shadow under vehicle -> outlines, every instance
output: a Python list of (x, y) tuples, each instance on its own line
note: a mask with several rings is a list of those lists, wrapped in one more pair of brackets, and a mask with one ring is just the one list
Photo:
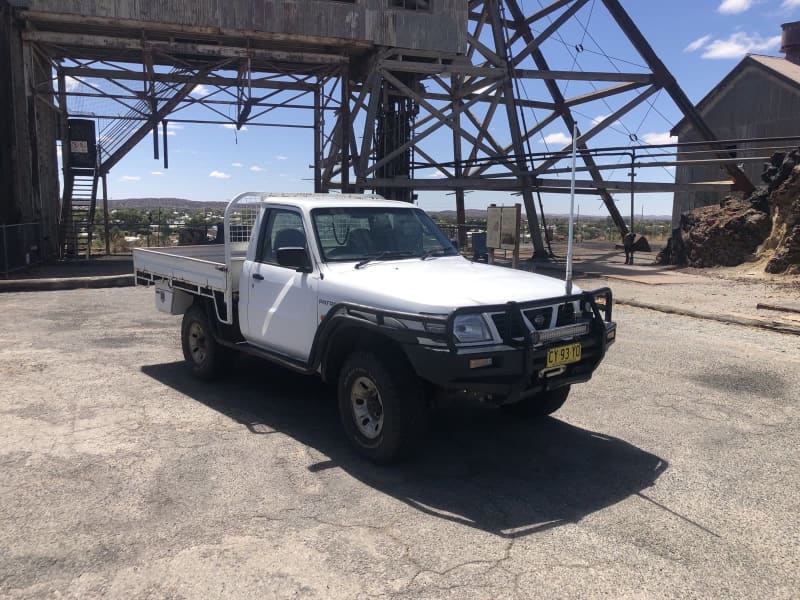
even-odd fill
[(357, 454), (336, 425), (338, 418), (334, 392), (317, 379), (301, 376), (253, 358), (245, 358), (234, 367), (226, 381), (208, 383), (194, 379), (181, 362), (143, 366), (143, 372), (161, 383), (243, 425), (253, 435), (282, 433), (324, 454), (328, 459), (306, 467), (312, 472), (339, 469), (381, 493), (389, 495), (426, 514), (509, 538), (524, 536), (583, 519), (587, 515), (617, 503), (653, 485), (669, 465), (664, 460), (622, 440), (585, 429), (549, 417), (528, 421), (511, 418), (498, 408), (481, 405), (439, 406), (426, 453), (389, 467), (378, 467)]

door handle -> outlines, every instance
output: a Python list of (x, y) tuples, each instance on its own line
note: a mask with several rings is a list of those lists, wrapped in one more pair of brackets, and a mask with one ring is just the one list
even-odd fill
[(256, 280), (262, 281), (264, 280), (264, 276), (258, 273), (254, 273), (252, 277)]

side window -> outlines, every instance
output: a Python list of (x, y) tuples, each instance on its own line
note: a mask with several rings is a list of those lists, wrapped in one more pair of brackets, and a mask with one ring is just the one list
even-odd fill
[(270, 211), (266, 218), (266, 223), (260, 243), (259, 253), (257, 258), (258, 262), (270, 264), (277, 264), (277, 252), (278, 248), (295, 247), (307, 247), (305, 234), (302, 220), (299, 214), (292, 211), (278, 209)]

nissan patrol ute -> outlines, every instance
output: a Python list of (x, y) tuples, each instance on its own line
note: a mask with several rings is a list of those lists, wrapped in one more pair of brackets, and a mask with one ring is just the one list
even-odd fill
[(608, 288), (564, 294), (564, 283), (554, 278), (471, 261), (461, 256), (425, 212), (412, 205), (365, 195), (323, 195), (243, 193), (230, 202), (225, 213), (223, 243), (165, 249), (134, 249), (134, 266), (137, 285), (154, 286), (157, 309), (183, 317), (181, 331), (183, 356), (195, 376), (208, 379), (222, 374), (238, 352), (256, 355), (297, 372), (317, 376), (336, 386), (341, 422), (350, 441), (361, 454), (376, 462), (387, 462), (414, 448), (424, 433), (432, 405), (443, 396), (469, 397), (504, 406), (521, 416), (547, 415), (561, 408), (573, 385), (588, 381), (615, 339), (616, 325), (612, 320), (612, 294)]

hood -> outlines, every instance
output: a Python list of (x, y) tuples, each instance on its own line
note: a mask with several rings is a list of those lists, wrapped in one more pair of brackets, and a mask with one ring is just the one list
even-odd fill
[[(460, 307), (480, 305), (502, 304), (512, 301), (520, 302), (565, 296), (565, 285), (563, 281), (550, 277), (507, 268), (468, 261), (460, 256), (428, 259), (424, 261), (417, 258), (394, 261), (375, 261), (355, 270), (354, 263), (327, 263), (325, 270), (325, 278), (320, 284), (320, 302), (327, 305), (346, 301), (399, 311), (446, 313)], [(573, 285), (573, 293), (580, 293), (580, 289)]]

